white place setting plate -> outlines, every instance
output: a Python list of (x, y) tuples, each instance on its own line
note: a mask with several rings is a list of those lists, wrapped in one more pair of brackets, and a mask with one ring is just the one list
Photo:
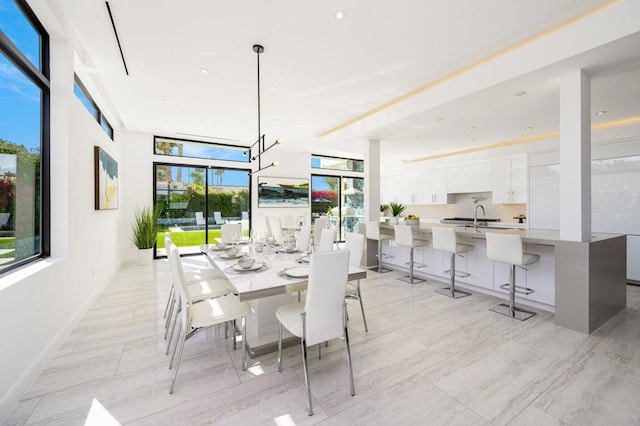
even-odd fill
[(286, 254), (295, 253), (299, 253), (300, 251), (300, 250), (296, 248), (289, 249), (281, 248), (280, 248), (276, 250), (278, 251), (276, 252), (281, 253), (288, 253)]
[(303, 266), (299, 266), (301, 267), (290, 267), (283, 270), (282, 273), (283, 275), (294, 278), (308, 278), (309, 272), (309, 267)]
[(246, 256), (246, 253), (240, 252), (238, 252), (238, 253), (234, 255), (230, 255), (226, 253), (223, 253), (219, 255), (219, 258), (224, 260), (228, 260), (242, 258), (240, 257)]
[(232, 269), (237, 272), (247, 272), (256, 271), (264, 267), (265, 266), (264, 262), (255, 262), (252, 266), (248, 268), (244, 268), (237, 263), (232, 266)]

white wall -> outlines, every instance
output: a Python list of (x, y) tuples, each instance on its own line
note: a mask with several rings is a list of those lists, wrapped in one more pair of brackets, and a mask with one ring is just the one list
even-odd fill
[[(94, 298), (113, 277), (121, 264), (120, 239), (114, 239), (112, 235), (119, 235), (122, 227), (122, 210), (95, 211), (93, 182), (94, 146), (102, 146), (121, 166), (120, 143), (109, 139), (73, 93), (73, 52), (67, 39), (59, 30), (47, 28), (51, 36), (51, 171), (52, 257), (26, 266), (0, 277), (0, 366), (0, 420), (9, 413), (62, 342)], [(120, 181), (121, 189), (125, 182)]]

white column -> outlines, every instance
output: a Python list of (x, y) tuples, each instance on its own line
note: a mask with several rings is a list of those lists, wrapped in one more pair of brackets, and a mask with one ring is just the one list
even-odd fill
[(560, 238), (569, 241), (589, 241), (591, 234), (591, 132), (590, 77), (582, 70), (573, 70), (561, 76), (560, 81), (560, 177), (559, 181), (560, 193)]
[(379, 210), (380, 200), (380, 140), (369, 140), (369, 144), (365, 144), (365, 211), (365, 221), (375, 221), (379, 220), (380, 214)]

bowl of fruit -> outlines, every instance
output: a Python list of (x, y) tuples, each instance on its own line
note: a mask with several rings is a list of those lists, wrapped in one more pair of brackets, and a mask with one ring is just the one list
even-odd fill
[(405, 224), (409, 226), (419, 226), (420, 222), (420, 217), (412, 214), (410, 214), (405, 217)]

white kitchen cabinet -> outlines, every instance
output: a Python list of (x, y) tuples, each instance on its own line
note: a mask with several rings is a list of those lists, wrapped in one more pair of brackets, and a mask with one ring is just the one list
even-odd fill
[(492, 162), (484, 162), (482, 163), (473, 163), (450, 167), (448, 168), (447, 175), (448, 192), (452, 194), (458, 193), (489, 192), (492, 190)]
[(458, 242), (465, 244), (469, 244), (474, 246), (475, 249), (465, 254), (466, 260), (466, 272), (469, 274), (466, 278), (466, 283), (491, 290), (493, 289), (493, 263), (487, 258), (486, 239), (474, 238), (460, 238)]
[(447, 189), (448, 183), (447, 169), (432, 169), (430, 170), (425, 170), (421, 176), (422, 180), (421, 182), (424, 188), (423, 197), (423, 204), (435, 205), (440, 204), (450, 204), (452, 201), (452, 197), (450, 197)]
[(396, 174), (397, 175), (389, 175), (381, 176), (380, 189), (381, 187), (380, 199), (382, 204), (388, 204), (391, 202), (407, 204), (411, 195), (411, 189), (405, 184), (406, 178), (405, 176)]
[(526, 156), (517, 156), (512, 158), (498, 159), (493, 161), (492, 187), (494, 203), (527, 203), (528, 199), (528, 162)]

